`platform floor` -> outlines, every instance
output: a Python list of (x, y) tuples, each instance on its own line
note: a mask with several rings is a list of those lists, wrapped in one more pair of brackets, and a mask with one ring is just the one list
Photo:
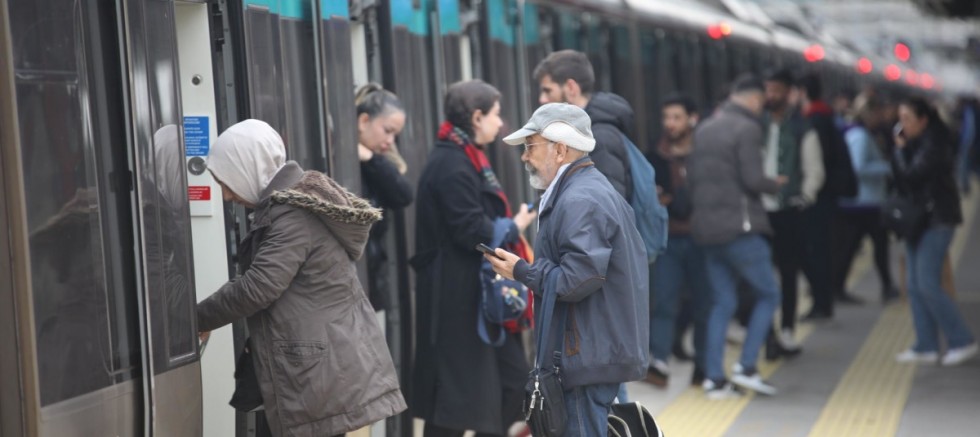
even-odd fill
[[(801, 356), (760, 366), (760, 372), (780, 390), (774, 397), (751, 395), (739, 400), (707, 401), (700, 389), (689, 387), (691, 367), (689, 363), (673, 362), (671, 380), (667, 389), (659, 389), (642, 382), (628, 384), (629, 396), (649, 407), (669, 437), (774, 436), (801, 437), (911, 437), (915, 436), (980, 437), (980, 359), (975, 359), (958, 367), (948, 368), (931, 365), (904, 365), (894, 362), (894, 355), (910, 345), (914, 336), (907, 302), (903, 299), (887, 306), (880, 305), (878, 279), (870, 264), (870, 247), (865, 247), (850, 281), (851, 291), (865, 300), (863, 305), (838, 305), (835, 319), (819, 324), (801, 323), (797, 329), (804, 348)], [(954, 267), (955, 287), (959, 307), (975, 334), (980, 334), (980, 253), (980, 221), (977, 216), (980, 193), (975, 188), (973, 197), (963, 203), (967, 221), (958, 230), (951, 252)], [(893, 247), (894, 275), (897, 280), (902, 249), (896, 243)], [(735, 347), (729, 347), (729, 360), (734, 359)]]

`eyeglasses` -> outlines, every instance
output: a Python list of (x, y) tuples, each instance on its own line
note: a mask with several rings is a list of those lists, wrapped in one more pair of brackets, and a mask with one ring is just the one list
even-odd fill
[(551, 141), (544, 141), (539, 143), (529, 144), (525, 143), (521, 146), (523, 146), (522, 154), (531, 152), (532, 148), (543, 144), (552, 144), (555, 142)]

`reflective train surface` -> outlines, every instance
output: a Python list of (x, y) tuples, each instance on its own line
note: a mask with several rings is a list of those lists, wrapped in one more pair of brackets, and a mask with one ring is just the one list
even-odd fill
[[(596, 68), (597, 88), (626, 96), (637, 113), (633, 140), (642, 148), (654, 143), (659, 135), (659, 102), (668, 91), (685, 90), (706, 110), (724, 99), (727, 84), (739, 74), (783, 66), (820, 71), (827, 92), (869, 84), (899, 92), (910, 85), (887, 79), (880, 70), (857, 68), (861, 54), (784, 30), (760, 28), (695, 4), (663, 0), (134, 0), (128, 1), (0, 0), (0, 230), (0, 294), (0, 436), (253, 436), (254, 417), (235, 412), (227, 404), (234, 388), (233, 365), (247, 335), (243, 322), (215, 332), (203, 353), (197, 339), (195, 304), (236, 274), (237, 241), (248, 231), (247, 210), (221, 202), (220, 189), (205, 170), (209, 146), (223, 129), (247, 117), (264, 120), (283, 134), (290, 160), (326, 173), (356, 193), (361, 189), (353, 95), (355, 86), (374, 80), (398, 94), (407, 107), (408, 123), (398, 140), (412, 180), (418, 179), (440, 120), (442, 95), (449, 83), (479, 77), (501, 89), (505, 133), (528, 117), (538, 101), (530, 70), (550, 51), (575, 48), (588, 54)], [(379, 314), (407, 396), (412, 358), (412, 291), (408, 261), (414, 246), (412, 207), (391, 213), (396, 231), (389, 233), (392, 308)], [(489, 154), (508, 194), (516, 204), (533, 198), (516, 150), (492, 145)], [(375, 426), (374, 435), (412, 435), (412, 418), (408, 413)]]

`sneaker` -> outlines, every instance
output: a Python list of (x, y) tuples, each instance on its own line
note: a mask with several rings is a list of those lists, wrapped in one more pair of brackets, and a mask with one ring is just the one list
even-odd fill
[(645, 381), (657, 387), (663, 388), (667, 386), (669, 375), (669, 369), (666, 363), (660, 360), (654, 360), (652, 364), (648, 369), (647, 375)]
[(792, 350), (801, 348), (795, 337), (793, 330), (789, 328), (783, 328), (779, 334), (779, 338), (780, 346), (784, 349)]
[(709, 379), (705, 379), (702, 386), (708, 399), (711, 400), (717, 400), (734, 399), (742, 397), (744, 394), (739, 389), (729, 382), (724, 380), (716, 381)]
[(939, 356), (937, 352), (917, 352), (910, 348), (896, 355), (895, 360), (900, 363), (919, 363), (934, 364), (939, 360)]
[(777, 389), (763, 380), (755, 369), (745, 368), (737, 362), (733, 366), (733, 371), (732, 382), (740, 387), (754, 391), (758, 393), (771, 396), (777, 394)]
[(962, 363), (977, 355), (980, 350), (976, 341), (971, 344), (958, 348), (948, 349), (942, 358), (941, 363), (944, 366), (954, 366)]
[(863, 305), (864, 303), (863, 299), (860, 298), (845, 292), (836, 295), (835, 300), (840, 303), (850, 305)]
[(704, 372), (699, 367), (695, 367), (692, 374), (691, 381), (691, 386), (702, 386), (705, 380), (706, 380)]

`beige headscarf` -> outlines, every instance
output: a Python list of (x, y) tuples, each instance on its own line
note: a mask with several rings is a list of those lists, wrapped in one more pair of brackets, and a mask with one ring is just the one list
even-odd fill
[(214, 177), (244, 200), (257, 206), (261, 200), (261, 194), (285, 163), (286, 153), (283, 141), (278, 133), (264, 121), (249, 119), (233, 125), (220, 135), (209, 151), (208, 168)]

